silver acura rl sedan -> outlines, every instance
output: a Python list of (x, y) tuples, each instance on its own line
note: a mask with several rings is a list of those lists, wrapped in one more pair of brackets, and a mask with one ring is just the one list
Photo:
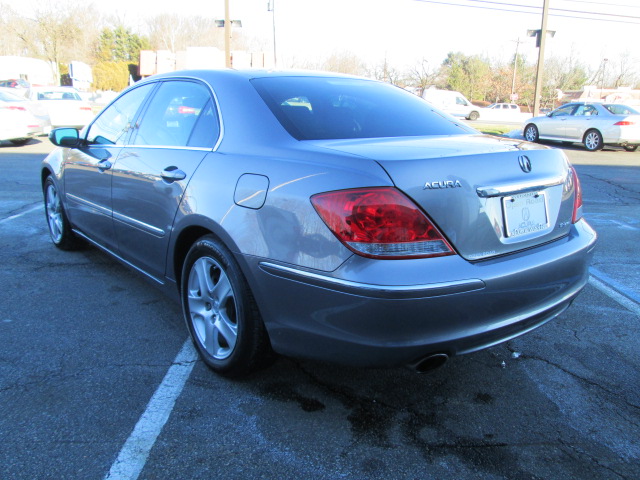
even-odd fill
[(440, 365), (449, 357), (486, 348), (532, 330), (563, 312), (586, 284), (596, 234), (582, 217), (582, 196), (577, 174), (562, 151), (522, 141), (484, 136), (405, 90), (376, 81), (332, 74), (218, 70), (176, 72), (145, 79), (126, 90), (80, 132), (69, 128), (55, 129), (49, 138), (58, 148), (44, 160), (41, 172), (46, 216), (53, 244), (65, 250), (89, 242), (139, 271), (180, 300), (189, 332), (204, 362), (216, 372), (230, 376), (242, 375), (265, 365), (277, 354), (326, 360), (355, 366), (409, 366), (422, 373)]

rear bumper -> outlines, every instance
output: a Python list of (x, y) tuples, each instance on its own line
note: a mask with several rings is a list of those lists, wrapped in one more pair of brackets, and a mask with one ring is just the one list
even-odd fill
[(275, 350), (281, 354), (312, 358), (359, 366), (395, 366), (409, 364), (431, 353), (463, 354), (491, 346), (530, 331), (563, 312), (587, 283), (588, 267), (596, 240), (595, 233), (583, 219), (572, 228), (569, 236), (538, 248), (483, 262), (471, 263), (457, 256), (418, 260), (393, 260), (375, 261), (354, 256), (333, 273), (311, 272), (258, 259), (244, 259), (249, 279)]

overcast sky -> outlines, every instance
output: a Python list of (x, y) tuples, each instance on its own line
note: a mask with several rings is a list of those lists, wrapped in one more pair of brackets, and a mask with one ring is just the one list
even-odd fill
[[(288, 59), (325, 58), (335, 52), (349, 51), (369, 63), (381, 62), (386, 58), (392, 65), (400, 68), (414, 64), (423, 57), (435, 64), (441, 63), (449, 51), (460, 51), (466, 54), (482, 54), (494, 59), (510, 60), (515, 52), (517, 39), (521, 41), (519, 49), (533, 63), (537, 57), (534, 38), (527, 38), (527, 29), (539, 29), (541, 25), (543, 0), (273, 0), (275, 4), (275, 11), (278, 57), (284, 64)], [(547, 44), (547, 56), (567, 56), (572, 52), (591, 68), (596, 69), (605, 57), (614, 61), (626, 52), (640, 64), (640, 0), (548, 0), (551, 9), (548, 28), (557, 32)], [(137, 16), (166, 12), (224, 18), (224, 0), (154, 0), (151, 5), (148, 1), (110, 0), (97, 8), (112, 9), (135, 25)], [(271, 48), (273, 35), (272, 13), (267, 11), (268, 0), (230, 0), (231, 19), (241, 19), (243, 33), (248, 37), (264, 38), (264, 48)], [(575, 17), (590, 17), (586, 21)], [(590, 15), (577, 12), (595, 12)]]

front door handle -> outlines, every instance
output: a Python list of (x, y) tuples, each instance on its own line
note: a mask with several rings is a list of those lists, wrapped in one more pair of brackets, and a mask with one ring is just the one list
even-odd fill
[(186, 178), (186, 173), (174, 166), (171, 166), (162, 171), (161, 177), (166, 181), (170, 183), (177, 181), (182, 180)]
[(102, 172), (111, 168), (112, 167), (112, 163), (106, 159), (101, 161), (97, 164), (97, 168)]

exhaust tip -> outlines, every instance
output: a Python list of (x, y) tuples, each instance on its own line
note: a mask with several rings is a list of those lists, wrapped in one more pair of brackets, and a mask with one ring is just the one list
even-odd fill
[(446, 353), (436, 353), (425, 357), (408, 366), (412, 369), (418, 374), (422, 374), (430, 372), (440, 367), (445, 364), (449, 357)]

